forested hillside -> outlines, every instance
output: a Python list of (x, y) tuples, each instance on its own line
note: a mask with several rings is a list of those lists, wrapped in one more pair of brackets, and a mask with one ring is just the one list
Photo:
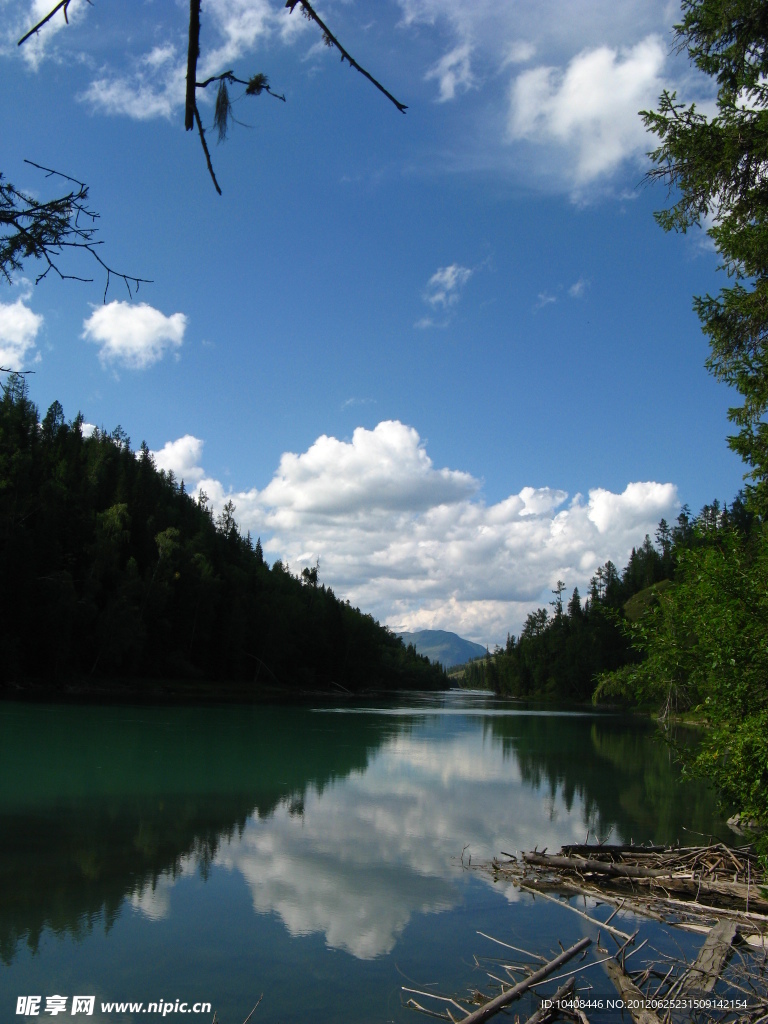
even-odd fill
[[(643, 657), (638, 635), (630, 626), (643, 620), (646, 613), (655, 609), (675, 578), (683, 553), (719, 545), (726, 535), (745, 539), (755, 524), (740, 495), (728, 508), (715, 501), (694, 517), (686, 506), (672, 528), (662, 519), (656, 532), (655, 544), (648, 535), (635, 550), (621, 573), (610, 560), (597, 570), (584, 601), (576, 587), (566, 604), (564, 583), (558, 581), (550, 606), (529, 614), (519, 637), (508, 636), (505, 649), (466, 667), (464, 685), (491, 689), (500, 694), (579, 700), (591, 699), (599, 676), (638, 663)], [(613, 696), (631, 703), (656, 699), (651, 693), (626, 692), (614, 687)]]
[(610, 561), (597, 571), (584, 604), (576, 590), (565, 606), (560, 582), (550, 606), (529, 615), (519, 638), (509, 636), (505, 649), (467, 666), (464, 685), (491, 688), (500, 694), (620, 703), (632, 709), (642, 705), (658, 712), (665, 725), (678, 713), (693, 711), (706, 728), (696, 749), (681, 752), (688, 771), (712, 780), (729, 808), (760, 824), (768, 821), (768, 532), (752, 501), (738, 497), (729, 508), (713, 503), (692, 519), (685, 508), (672, 529), (662, 520), (653, 545), (648, 536), (620, 575)]
[(42, 420), (27, 395), (24, 378), (11, 375), (4, 386), (0, 410), (0, 614), (3, 654), (0, 680), (8, 693), (32, 686), (45, 689), (131, 687), (141, 692), (141, 681), (184, 680), (198, 693), (222, 694), (221, 682), (238, 683), (240, 695), (250, 687), (293, 690), (342, 687), (354, 691), (371, 687), (436, 687), (444, 684), (444, 674), (373, 619), (339, 599), (317, 579), (317, 568), (306, 568), (298, 577), (278, 561), (270, 568), (264, 559), (260, 542), (240, 534), (231, 501), (216, 518), (203, 497), (195, 501), (172, 475), (157, 471), (146, 443), (135, 453), (122, 429), (83, 436), (81, 415), (69, 424), (59, 403), (54, 403)]

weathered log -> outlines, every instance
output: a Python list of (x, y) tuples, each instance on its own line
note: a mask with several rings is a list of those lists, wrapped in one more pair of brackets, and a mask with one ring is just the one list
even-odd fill
[(564, 964), (584, 950), (591, 944), (591, 938), (585, 937), (535, 972), (530, 976), (483, 1005), (463, 1019), (462, 1024), (483, 1024), (503, 1008), (521, 996), (532, 987), (542, 981)]
[(551, 1020), (553, 1020), (559, 1015), (559, 1003), (565, 1000), (572, 995), (575, 982), (572, 976), (558, 989), (548, 1002), (553, 1005), (546, 1006), (544, 1003), (525, 1021), (525, 1024), (545, 1024)]
[(605, 965), (607, 972), (617, 991), (625, 1002), (634, 1021), (638, 1024), (661, 1024), (659, 1017), (654, 1013), (644, 1007), (645, 998), (643, 994), (634, 984), (615, 960), (608, 960)]
[(713, 917), (718, 917), (722, 915), (727, 915), (746, 920), (766, 924), (768, 917), (765, 913), (746, 911), (720, 906), (716, 907), (693, 900), (686, 900), (667, 897), (655, 894), (654, 901), (658, 903), (662, 903), (676, 909), (693, 913), (706, 913)]
[(590, 917), (589, 915), (568, 903), (549, 895), (545, 892), (535, 889), (520, 882), (520, 888), (534, 895), (555, 903), (559, 906), (569, 910), (588, 921), (599, 930), (605, 930), (614, 935), (626, 941), (630, 941), (633, 936), (611, 925), (607, 922), (603, 922), (598, 919)]
[(673, 870), (653, 869), (630, 865), (618, 864), (579, 857), (551, 856), (525, 851), (522, 855), (524, 861), (531, 864), (556, 868), (574, 869), (580, 872), (587, 872), (625, 877), (646, 878), (668, 877), (673, 874)]
[(738, 931), (738, 925), (733, 920), (721, 919), (708, 933), (695, 962), (691, 967), (682, 988), (683, 992), (693, 991), (712, 992), (725, 964), (732, 951), (732, 943)]
[(662, 846), (649, 846), (630, 844), (597, 845), (593, 844), (568, 844), (561, 847), (562, 853), (569, 856), (576, 855), (608, 854), (613, 855), (629, 854), (638, 855), (662, 853), (669, 848)]

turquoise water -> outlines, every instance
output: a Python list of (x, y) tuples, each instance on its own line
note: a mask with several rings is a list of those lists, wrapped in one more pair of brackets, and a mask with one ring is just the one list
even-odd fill
[[(722, 836), (725, 830), (709, 792), (682, 781), (668, 749), (657, 740), (652, 722), (586, 710), (557, 710), (453, 692), (336, 705), (196, 708), (108, 707), (0, 704), (0, 1020), (25, 1018), (15, 1013), (19, 996), (40, 995), (42, 1020), (47, 995), (66, 995), (68, 1021), (73, 994), (96, 996), (92, 1021), (155, 1022), (162, 1014), (100, 1010), (105, 1001), (210, 1002), (221, 1024), (240, 1024), (263, 992), (252, 1021), (426, 1021), (404, 1006), (403, 985), (452, 994), (490, 985), (471, 959), (499, 952), (477, 930), (543, 954), (590, 931), (576, 915), (494, 882), (474, 867), (498, 853), (584, 841), (587, 833), (616, 841), (698, 841), (687, 829)], [(173, 1021), (210, 1022), (213, 1012), (167, 1016)]]

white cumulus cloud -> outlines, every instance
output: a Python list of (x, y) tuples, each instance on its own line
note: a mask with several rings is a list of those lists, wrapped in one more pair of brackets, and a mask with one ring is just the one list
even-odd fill
[(649, 508), (663, 509), (668, 506), (669, 496), (668, 485), (649, 482), (629, 484), (620, 495), (600, 488), (589, 491), (589, 518), (595, 525), (600, 534), (605, 534), (618, 527), (625, 531), (637, 529), (643, 525)]
[(157, 117), (170, 118), (175, 109), (183, 102), (185, 91), (185, 67), (173, 45), (156, 46), (148, 53), (135, 60), (129, 73), (120, 75), (107, 71), (92, 81), (79, 98), (102, 112), (113, 115), (124, 115), (139, 120), (148, 120)]
[(396, 421), (384, 421), (371, 431), (361, 427), (356, 429), (350, 442), (323, 435), (304, 454), (285, 453), (276, 473), (259, 498), (271, 508), (276, 521), (292, 524), (305, 516), (352, 517), (399, 513), (453, 502), (474, 492), (479, 484), (470, 474), (446, 469), (436, 471), (415, 429)]
[(428, 78), (438, 81), (441, 101), (471, 90), (464, 105), (471, 108), (471, 118), (454, 123), (455, 135), (444, 139), (447, 166), (454, 168), (487, 168), (514, 175), (536, 188), (566, 192), (579, 203), (613, 186), (613, 179), (636, 175), (635, 162), (652, 147), (637, 111), (654, 107), (663, 87), (679, 90), (701, 105), (709, 90), (702, 75), (692, 74), (684, 55), (674, 53), (672, 27), (677, 17), (676, 6), (665, 0), (546, 0), (527, 5), (480, 0), (397, 0), (403, 16), (399, 26), (422, 51)]
[(440, 308), (445, 309), (458, 303), (462, 289), (474, 272), (469, 268), (454, 263), (448, 266), (439, 268), (430, 278), (423, 294), (424, 301), (434, 308)]
[(204, 471), (199, 464), (202, 453), (203, 441), (191, 435), (187, 434), (175, 441), (168, 442), (158, 451), (153, 451), (152, 454), (156, 468), (167, 472), (173, 472), (177, 479), (196, 483), (204, 477)]
[(349, 441), (323, 435), (302, 454), (284, 453), (270, 483), (234, 493), (205, 473), (201, 463), (202, 442), (189, 435), (165, 446), (156, 456), (157, 463), (205, 491), (216, 509), (231, 497), (241, 529), (261, 538), (266, 552), (298, 570), (320, 558), (322, 579), (342, 596), (395, 628), (447, 628), (484, 643), (502, 642), (508, 631), (518, 632), (528, 613), (551, 599), (551, 590), (559, 578), (584, 593), (596, 568), (610, 558), (620, 569), (647, 532), (653, 534), (661, 517), (671, 518), (679, 506), (676, 488), (672, 483), (632, 482), (620, 494), (595, 486), (585, 497), (554, 487), (525, 487), (494, 504), (484, 502), (479, 482), (468, 472), (434, 466), (416, 429), (395, 421), (384, 421), (372, 430), (357, 428)]
[(84, 321), (83, 337), (100, 346), (99, 357), (104, 366), (111, 365), (134, 369), (144, 369), (159, 361), (169, 351), (173, 352), (182, 346), (188, 318), (181, 312), (168, 316), (146, 303), (133, 304), (126, 302), (114, 301), (95, 309), (89, 318)]
[(471, 48), (468, 42), (458, 46), (442, 57), (425, 75), (425, 81), (437, 80), (439, 87), (439, 103), (453, 100), (458, 92), (467, 92), (474, 84), (474, 77), (471, 70), (470, 60)]
[(622, 161), (645, 152), (650, 146), (638, 110), (653, 107), (663, 85), (661, 74), (665, 59), (664, 45), (658, 36), (650, 35), (626, 50), (603, 46), (581, 52), (564, 68), (541, 66), (522, 72), (512, 83), (508, 128), (511, 140), (523, 139), (565, 147), (573, 156), (572, 172), (575, 185), (584, 185), (615, 170)]
[(0, 366), (12, 370), (22, 370), (35, 348), (37, 335), (43, 323), (43, 316), (33, 312), (24, 302), (28, 295), (22, 295), (14, 303), (0, 304)]

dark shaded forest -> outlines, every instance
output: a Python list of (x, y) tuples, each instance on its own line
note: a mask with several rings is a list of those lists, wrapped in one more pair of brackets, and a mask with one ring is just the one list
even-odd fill
[(21, 376), (11, 375), (5, 383), (0, 408), (0, 605), (3, 653), (0, 683), (8, 695), (28, 690), (180, 694), (217, 698), (272, 692), (383, 688), (435, 688), (445, 685), (444, 673), (370, 617), (339, 598), (318, 579), (317, 567), (306, 567), (298, 577), (279, 561), (269, 567), (259, 542), (240, 534), (232, 501), (215, 517), (205, 497), (195, 500), (173, 476), (157, 470), (145, 442), (136, 453), (123, 429), (83, 436), (81, 414), (69, 423), (57, 401), (41, 420)]

